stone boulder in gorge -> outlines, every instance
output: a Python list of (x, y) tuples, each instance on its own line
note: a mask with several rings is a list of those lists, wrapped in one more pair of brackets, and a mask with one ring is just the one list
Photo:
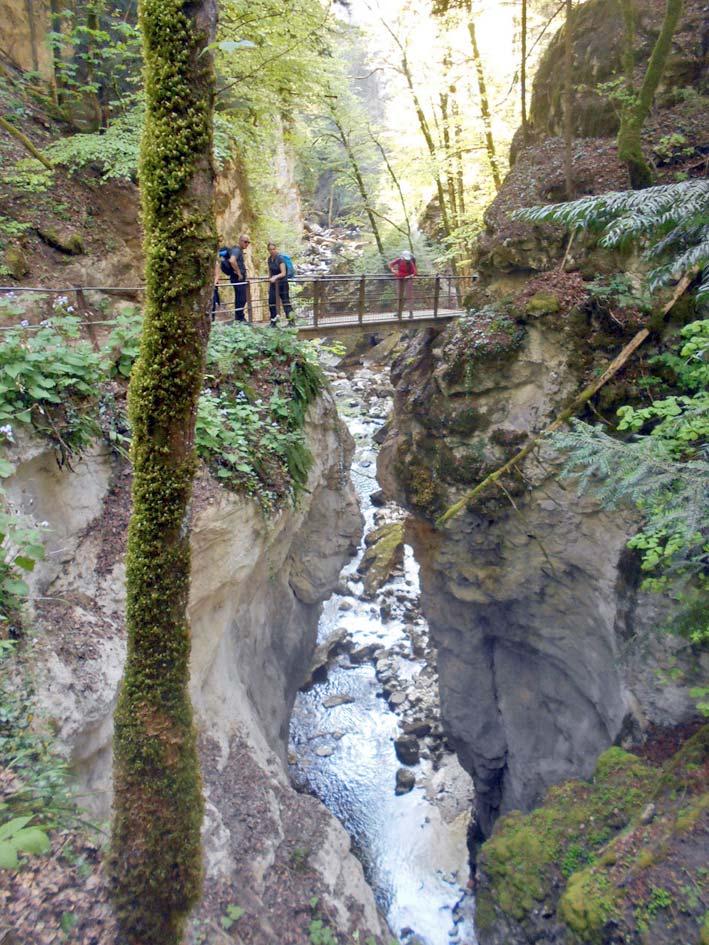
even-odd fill
[(403, 565), (404, 551), (404, 527), (402, 522), (390, 522), (380, 526), (366, 536), (367, 547), (360, 563), (358, 570), (363, 578), (365, 594), (371, 598), (390, 578), (396, 569)]

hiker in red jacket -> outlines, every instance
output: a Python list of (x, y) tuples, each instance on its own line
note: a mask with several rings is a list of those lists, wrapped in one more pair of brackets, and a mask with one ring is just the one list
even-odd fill
[(409, 251), (403, 251), (400, 257), (388, 263), (389, 269), (396, 278), (398, 282), (398, 313), (402, 312), (405, 298), (409, 311), (410, 317), (413, 317), (413, 280), (417, 273), (416, 262), (413, 254)]

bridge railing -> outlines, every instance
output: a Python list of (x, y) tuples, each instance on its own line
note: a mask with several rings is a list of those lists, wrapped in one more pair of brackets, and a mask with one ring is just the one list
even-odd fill
[[(407, 280), (399, 280), (390, 275), (364, 274), (360, 275), (332, 275), (316, 277), (298, 277), (288, 282), (293, 319), (298, 327), (319, 331), (340, 327), (383, 323), (414, 318), (444, 318), (464, 313), (466, 297), (475, 284), (471, 277), (456, 277), (445, 274), (423, 274)], [(144, 287), (90, 286), (53, 289), (44, 287), (0, 286), (0, 300), (8, 300), (15, 296), (35, 299), (31, 321), (36, 323), (55, 314), (57, 303), (65, 311), (79, 316), (91, 332), (105, 330), (115, 323), (111, 313), (111, 298), (114, 304), (129, 302), (141, 307), (144, 297)], [(269, 279), (260, 277), (248, 280), (246, 311), (247, 319), (256, 325), (269, 322)], [(235, 288), (229, 281), (218, 284), (219, 304), (210, 306), (219, 321), (233, 320), (235, 312)], [(284, 316), (281, 300), (277, 297), (277, 313), (283, 322)], [(0, 317), (0, 330), (13, 327)]]
[[(403, 281), (389, 275), (364, 274), (360, 275), (337, 275), (318, 277), (298, 277), (288, 282), (292, 315), (299, 327), (317, 329), (418, 318), (436, 318), (463, 313), (465, 299), (475, 284), (471, 277), (459, 277), (443, 274), (425, 274)], [(256, 323), (269, 321), (268, 279), (249, 279), (246, 313), (249, 321)], [(219, 284), (220, 303), (216, 308), (217, 318), (222, 319), (233, 318), (235, 291), (229, 282)], [(281, 300), (277, 297), (277, 313), (280, 318), (284, 316)]]

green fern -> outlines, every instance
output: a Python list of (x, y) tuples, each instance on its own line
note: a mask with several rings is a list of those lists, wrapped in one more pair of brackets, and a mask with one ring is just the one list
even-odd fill
[(602, 429), (574, 420), (570, 429), (551, 438), (554, 446), (568, 455), (562, 476), (577, 478), (580, 493), (592, 488), (605, 507), (633, 504), (643, 516), (643, 528), (629, 541), (629, 547), (639, 551), (646, 589), (671, 592), (681, 603), (672, 627), (699, 647), (709, 645), (706, 593), (709, 582), (709, 405), (707, 365), (709, 353), (709, 320), (693, 322), (683, 328), (680, 349), (651, 359), (650, 366), (673, 370), (677, 392), (642, 407), (625, 406), (618, 409), (619, 431), (630, 436), (625, 441), (609, 435)]
[(700, 279), (695, 298), (701, 303), (709, 303), (709, 181), (694, 179), (679, 183), (652, 187), (639, 191), (613, 192), (559, 204), (526, 208), (516, 212), (513, 218), (534, 223), (555, 223), (564, 225), (570, 230), (591, 230), (600, 234), (600, 245), (610, 248), (622, 248), (633, 243), (642, 245), (645, 258), (652, 267), (648, 274), (648, 285), (654, 291), (679, 279), (687, 273), (700, 273)]

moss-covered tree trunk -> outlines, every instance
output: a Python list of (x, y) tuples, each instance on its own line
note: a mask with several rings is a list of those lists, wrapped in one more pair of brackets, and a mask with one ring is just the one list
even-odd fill
[[(683, 0), (666, 0), (666, 9), (661, 29), (651, 55), (640, 90), (634, 102), (623, 109), (617, 140), (618, 157), (628, 168), (632, 189), (640, 189), (652, 185), (654, 178), (652, 170), (645, 158), (642, 149), (642, 129), (651, 109), (655, 94), (663, 76), (671, 48), (672, 40), (682, 12)], [(623, 0), (626, 30), (630, 28), (634, 37), (634, 13), (631, 0)], [(628, 71), (629, 52), (626, 45), (626, 75)]]
[(211, 56), (204, 49), (215, 33), (216, 0), (142, 0), (140, 14), (144, 49), (147, 110), (140, 169), (145, 244), (147, 293), (140, 355), (131, 380), (129, 404), (132, 427), (133, 501), (127, 552), (127, 604), (128, 652), (125, 675), (115, 716), (114, 757), (114, 809), (111, 860), (113, 896), (125, 945), (179, 945), (186, 917), (200, 894), (202, 873), (200, 834), (203, 806), (195, 733), (188, 691), (190, 634), (186, 617), (190, 572), (188, 509), (195, 467), (194, 426), (209, 331), (210, 277), (216, 245), (213, 211), (212, 121), (214, 80)]

